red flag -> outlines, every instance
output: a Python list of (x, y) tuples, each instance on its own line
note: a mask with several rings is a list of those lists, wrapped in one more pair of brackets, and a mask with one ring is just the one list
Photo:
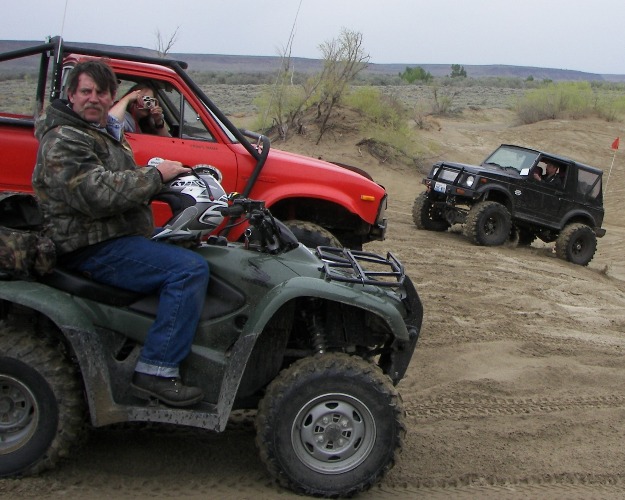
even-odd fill
[(619, 149), (619, 137), (617, 137), (613, 142), (611, 146), (612, 149), (617, 150)]

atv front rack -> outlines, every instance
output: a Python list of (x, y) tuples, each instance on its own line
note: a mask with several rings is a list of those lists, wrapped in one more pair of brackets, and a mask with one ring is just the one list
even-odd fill
[(378, 254), (335, 247), (319, 246), (315, 251), (323, 262), (326, 279), (347, 282), (351, 282), (378, 286), (397, 287), (403, 284), (405, 277), (404, 267), (401, 263), (392, 253), (388, 252), (386, 258)]

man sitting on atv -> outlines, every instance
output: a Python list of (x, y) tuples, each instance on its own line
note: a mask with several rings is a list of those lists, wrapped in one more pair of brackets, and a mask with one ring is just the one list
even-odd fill
[(161, 190), (164, 183), (190, 170), (177, 161), (163, 161), (156, 167), (138, 167), (129, 146), (109, 113), (117, 92), (117, 79), (111, 68), (102, 61), (88, 61), (76, 65), (68, 79), (68, 101), (55, 100), (37, 122), (35, 135), (40, 142), (33, 178), (33, 188), (41, 203), (46, 233), (55, 243), (59, 262), (63, 267), (83, 273), (102, 283), (142, 293), (159, 295), (158, 315), (149, 330), (134, 373), (131, 385), (135, 394), (143, 399), (152, 397), (172, 406), (187, 406), (199, 402), (203, 398), (202, 389), (185, 385), (180, 381), (179, 365), (189, 353), (199, 319), (209, 279), (208, 263), (195, 252), (176, 246), (150, 240), (154, 224), (148, 200)]

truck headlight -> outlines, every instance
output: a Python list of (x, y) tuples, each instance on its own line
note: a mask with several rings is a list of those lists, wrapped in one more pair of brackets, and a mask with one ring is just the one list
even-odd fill
[(475, 182), (475, 176), (471, 175), (467, 175), (463, 180), (462, 185), (463, 183), (466, 187), (471, 188)]

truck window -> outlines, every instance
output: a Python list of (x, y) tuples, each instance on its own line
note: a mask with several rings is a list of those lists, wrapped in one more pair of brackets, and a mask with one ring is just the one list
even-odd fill
[(190, 139), (196, 139), (210, 141), (214, 141), (214, 138), (201, 120), (200, 116), (197, 112), (183, 96), (182, 98), (183, 106), (181, 115), (182, 117), (180, 137)]
[(15, 60), (2, 61), (0, 64), (0, 112), (4, 116), (15, 118), (27, 118), (32, 119), (36, 114), (36, 95), (38, 75), (36, 68), (38, 67), (40, 56), (36, 55)]
[(32, 119), (35, 113), (35, 94), (36, 82), (26, 80), (18, 78), (8, 78), (0, 81), (0, 111), (7, 114), (28, 117)]
[(578, 171), (578, 179), (577, 190), (580, 195), (592, 199), (597, 199), (601, 193), (601, 178), (598, 174), (580, 168)]

